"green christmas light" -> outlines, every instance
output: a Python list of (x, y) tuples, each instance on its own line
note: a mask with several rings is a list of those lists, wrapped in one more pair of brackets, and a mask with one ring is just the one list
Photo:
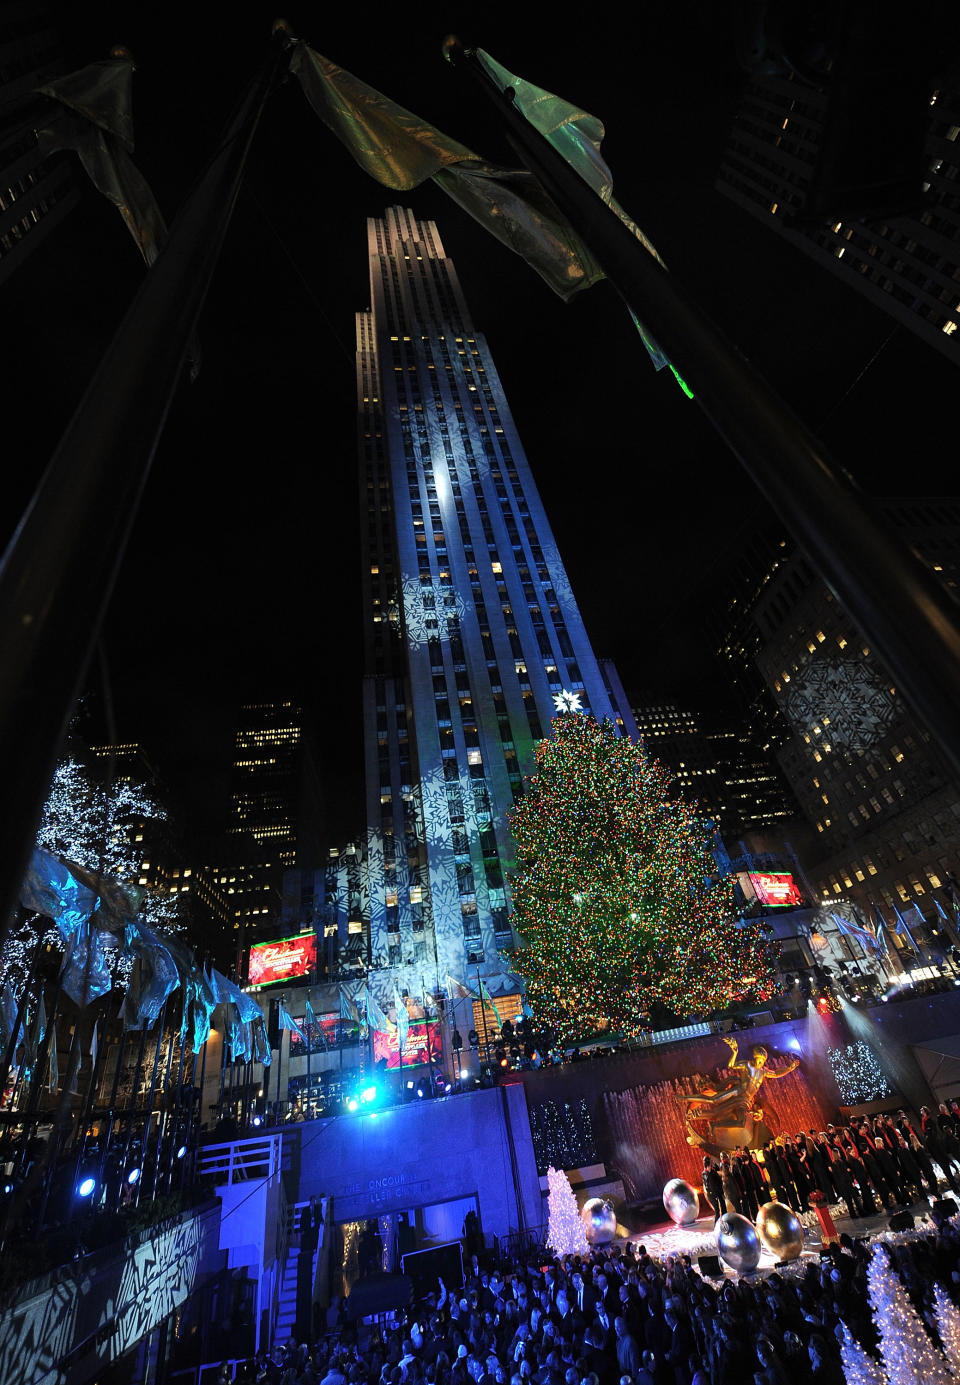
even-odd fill
[(669, 773), (609, 723), (598, 724), (592, 717), (570, 713), (555, 718), (552, 737), (536, 747), (537, 774), (510, 816), (520, 868), (513, 881), (514, 925), (523, 942), (509, 963), (525, 980), (528, 998), (539, 1023), (552, 1025), (563, 1038), (575, 1040), (606, 1032), (635, 1036), (648, 1027), (658, 1006), (679, 1016), (702, 1015), (752, 994), (762, 1000), (774, 991), (773, 955), (761, 922), (739, 920), (732, 880), (718, 877), (709, 849), (710, 833), (692, 804), (669, 797)]

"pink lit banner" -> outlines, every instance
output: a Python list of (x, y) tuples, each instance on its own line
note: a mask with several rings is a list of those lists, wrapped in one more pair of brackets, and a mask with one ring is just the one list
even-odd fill
[(790, 873), (759, 873), (749, 872), (748, 877), (759, 904), (769, 907), (786, 907), (804, 904), (803, 896)]
[(309, 975), (316, 967), (317, 945), (317, 935), (313, 933), (254, 945), (250, 950), (248, 978), (250, 984), (263, 985)]
[[(431, 1054), (438, 1059), (442, 1056), (442, 1047), (439, 1022), (411, 1021), (403, 1054), (403, 1068), (429, 1063)], [(374, 1062), (386, 1058), (388, 1070), (397, 1070), (400, 1066), (399, 1048), (396, 1032), (388, 1034), (373, 1029), (374, 1053)]]

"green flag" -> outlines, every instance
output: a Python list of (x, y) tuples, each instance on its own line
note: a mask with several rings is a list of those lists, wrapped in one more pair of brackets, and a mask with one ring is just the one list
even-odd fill
[(430, 178), (499, 240), (521, 256), (564, 299), (604, 277), (602, 271), (534, 176), (525, 170), (509, 169), (483, 161), (480, 157), (300, 41), (292, 52), (290, 68), (318, 116), (345, 146), (359, 166), (384, 186), (400, 191), (410, 189)]

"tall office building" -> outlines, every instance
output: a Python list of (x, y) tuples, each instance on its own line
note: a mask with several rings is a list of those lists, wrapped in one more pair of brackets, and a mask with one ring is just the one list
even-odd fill
[[(831, 73), (818, 82), (791, 70), (753, 74), (746, 84), (718, 174), (717, 189), (947, 356), (956, 360), (960, 344), (960, 130), (960, 89), (955, 76), (941, 81), (903, 83), (895, 58), (867, 87), (862, 82), (854, 94)], [(891, 150), (900, 157), (893, 170), (902, 176), (896, 189), (883, 182), (882, 165)], [(919, 125), (915, 150), (896, 135), (908, 126)], [(940, 51), (948, 58), (954, 50), (946, 42)], [(896, 44), (902, 25), (888, 33)]]
[[(745, 591), (740, 620), (755, 630), (755, 667), (778, 706), (786, 734), (777, 753), (782, 769), (812, 830), (812, 843), (804, 854), (812, 886), (820, 898), (852, 897), (863, 905), (899, 906), (915, 901), (928, 919), (934, 915), (934, 900), (946, 907), (949, 881), (960, 863), (960, 786), (893, 683), (880, 659), (803, 556), (783, 547), (770, 566), (767, 579)], [(960, 506), (954, 499), (898, 500), (881, 501), (882, 512), (946, 588), (956, 591), (959, 580)]]
[(364, 687), (370, 951), (374, 968), (400, 968), (400, 984), (413, 988), (481, 974), (493, 992), (516, 991), (500, 954), (514, 942), (508, 915), (508, 872), (515, 862), (506, 813), (533, 768), (534, 743), (549, 733), (551, 718), (567, 701), (633, 729), (613, 672), (601, 669), (593, 653), (486, 342), (474, 323), (435, 226), (399, 207), (368, 223), (371, 307), (356, 318), (366, 675)]
[(66, 153), (44, 158), (38, 146), (35, 129), (47, 119), (50, 103), (35, 93), (39, 85), (64, 71), (59, 30), (60, 19), (54, 7), (14, 0), (0, 7), (0, 102), (4, 117), (0, 146), (0, 284), (4, 281), (80, 199), (74, 169)]

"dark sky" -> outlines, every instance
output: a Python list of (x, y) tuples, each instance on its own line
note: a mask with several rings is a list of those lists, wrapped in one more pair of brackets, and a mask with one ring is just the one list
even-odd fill
[[(708, 673), (709, 646), (699, 630), (705, 583), (719, 554), (767, 520), (737, 462), (666, 373), (655, 375), (617, 297), (603, 284), (566, 305), (432, 187), (397, 196), (368, 181), (313, 115), (292, 81), (269, 104), (200, 329), (203, 370), (175, 399), (108, 619), (105, 643), (120, 737), (146, 741), (184, 801), (212, 805), (218, 763), (229, 745), (236, 702), (251, 694), (304, 696), (317, 713), (332, 832), (353, 831), (360, 801), (358, 520), (354, 452), (353, 312), (368, 305), (364, 220), (397, 199), (437, 222), (481, 331), (486, 332), (597, 652), (615, 657), (628, 684), (677, 686)], [(451, 29), (489, 49), (505, 66), (603, 117), (617, 197), (654, 240), (672, 270), (827, 443), (869, 492), (919, 494), (952, 490), (940, 448), (955, 397), (955, 367), (713, 192), (712, 183), (741, 82), (727, 6), (667, 0), (636, 7), (628, 20), (566, 24), (544, 10), (534, 24), (512, 7), (413, 6), (359, 7), (331, 18), (329, 6), (287, 11), (296, 32), (319, 50), (490, 159), (512, 159), (465, 79), (441, 61), (440, 40)], [(118, 215), (87, 190), (81, 205), (3, 290), (8, 389), (23, 419), (21, 460), (7, 484), (10, 527), (144, 272)], [(136, 159), (172, 220), (266, 46), (273, 12), (222, 6), (152, 8), (102, 4), (65, 20), (72, 61), (78, 66), (124, 41), (135, 54)]]

